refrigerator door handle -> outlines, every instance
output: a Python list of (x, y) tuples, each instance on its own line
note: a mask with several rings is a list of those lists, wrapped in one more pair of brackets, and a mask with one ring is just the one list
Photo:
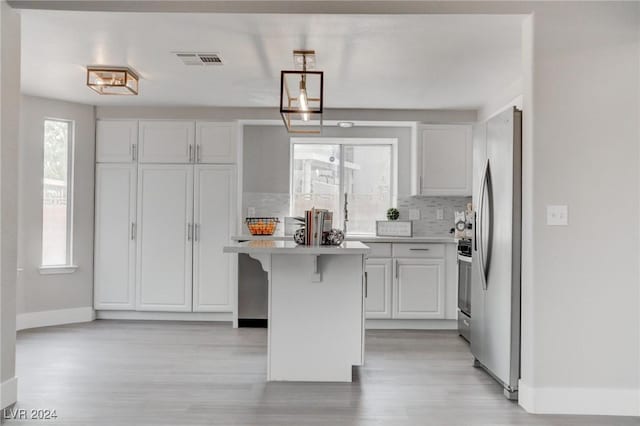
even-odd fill
[(480, 272), (483, 290), (487, 291), (487, 281), (484, 249), (483, 245), (484, 235), (484, 231), (483, 227), (484, 223), (484, 206), (485, 202), (486, 186), (489, 170), (489, 159), (487, 159), (482, 176), (479, 198), (479, 205), (477, 223), (477, 236), (480, 241), (478, 245), (479, 261)]
[(477, 226), (478, 222), (478, 217), (477, 219), (478, 214), (475, 210), (473, 213), (473, 233), (474, 231), (473, 237), (474, 251), (478, 252), (478, 246), (477, 242), (478, 238)]

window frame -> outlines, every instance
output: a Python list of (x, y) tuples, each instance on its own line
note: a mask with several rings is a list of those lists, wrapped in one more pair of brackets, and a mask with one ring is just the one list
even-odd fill
[(78, 266), (74, 264), (73, 254), (74, 226), (74, 191), (75, 187), (74, 183), (75, 155), (75, 139), (76, 129), (75, 120), (55, 117), (45, 116), (42, 121), (42, 138), (41, 143), (42, 149), (41, 174), (42, 172), (40, 201), (44, 204), (44, 170), (45, 154), (44, 150), (46, 122), (50, 121), (64, 123), (68, 125), (67, 156), (66, 221), (66, 239), (65, 256), (66, 260), (64, 264), (44, 264), (44, 207), (42, 207), (41, 234), (41, 259), (39, 271), (42, 275), (49, 274), (74, 273)]
[[(338, 223), (342, 229), (343, 219), (345, 186), (344, 171), (344, 150), (345, 146), (378, 146), (380, 145), (391, 146), (391, 207), (397, 207), (398, 189), (398, 138), (377, 138), (355, 137), (351, 138), (331, 137), (290, 137), (289, 164), (289, 194), (290, 198), (289, 207), (289, 212), (290, 216), (294, 216), (294, 181), (293, 177), (294, 167), (294, 145), (301, 144), (338, 145), (340, 149), (340, 159), (339, 212), (333, 212), (339, 219)], [(376, 234), (356, 234), (352, 233), (347, 230), (348, 234), (353, 236), (362, 235), (374, 235)]]

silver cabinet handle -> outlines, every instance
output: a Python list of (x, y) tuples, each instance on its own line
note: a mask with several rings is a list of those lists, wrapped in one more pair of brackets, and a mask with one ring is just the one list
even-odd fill
[(368, 274), (365, 270), (365, 275), (364, 273), (365, 279), (365, 298), (369, 297), (368, 296)]
[(190, 223), (188, 224), (187, 225), (187, 241), (191, 241), (192, 237), (192, 224)]
[(199, 224), (195, 224), (194, 227), (194, 241), (198, 242), (199, 241), (199, 237), (200, 231), (199, 233), (200, 226)]
[(193, 148), (191, 144), (189, 144), (188, 149), (188, 162), (192, 163), (192, 152)]
[(395, 277), (397, 280), (399, 277), (399, 264), (398, 260), (396, 260)]
[(131, 224), (131, 240), (134, 240), (135, 238), (136, 233), (135, 224), (133, 221)]
[(413, 251), (428, 251), (431, 249), (427, 248), (411, 248), (408, 250)]
[(196, 163), (200, 163), (201, 159), (201, 148), (200, 144), (197, 144), (196, 147)]
[(132, 146), (132, 159), (133, 161), (137, 161), (137, 146), (138, 145), (134, 144)]
[(470, 325), (468, 321), (467, 320), (463, 320), (464, 325), (468, 327)]

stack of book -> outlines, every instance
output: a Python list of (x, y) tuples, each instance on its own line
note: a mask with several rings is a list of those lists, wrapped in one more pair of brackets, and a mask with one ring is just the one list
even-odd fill
[(305, 244), (308, 245), (315, 246), (322, 245), (326, 238), (326, 236), (332, 228), (332, 223), (333, 213), (325, 209), (317, 209), (313, 208), (310, 210), (305, 211), (305, 216), (304, 220), (305, 224)]

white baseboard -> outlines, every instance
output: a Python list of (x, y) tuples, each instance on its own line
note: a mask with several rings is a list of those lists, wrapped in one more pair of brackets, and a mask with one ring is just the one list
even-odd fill
[(234, 321), (232, 312), (152, 312), (132, 311), (100, 310), (96, 312), (96, 319), (129, 320), (160, 320), (183, 321), (203, 321), (230, 322)]
[(365, 329), (383, 329), (392, 330), (396, 329), (401, 330), (456, 330), (458, 326), (457, 324), (457, 320), (444, 320), (440, 319), (428, 320), (413, 320), (391, 319), (367, 319), (365, 323)]
[(21, 330), (33, 328), (58, 325), (93, 321), (95, 318), (95, 312), (92, 307), (75, 308), (55, 310), (19, 314), (16, 316), (16, 330)]
[(636, 389), (586, 388), (532, 387), (520, 379), (519, 386), (519, 404), (528, 412), (538, 414), (561, 414), (594, 415), (640, 416), (640, 392)]
[(0, 384), (0, 409), (3, 409), (17, 402), (17, 392), (18, 380), (16, 376), (1, 383)]

